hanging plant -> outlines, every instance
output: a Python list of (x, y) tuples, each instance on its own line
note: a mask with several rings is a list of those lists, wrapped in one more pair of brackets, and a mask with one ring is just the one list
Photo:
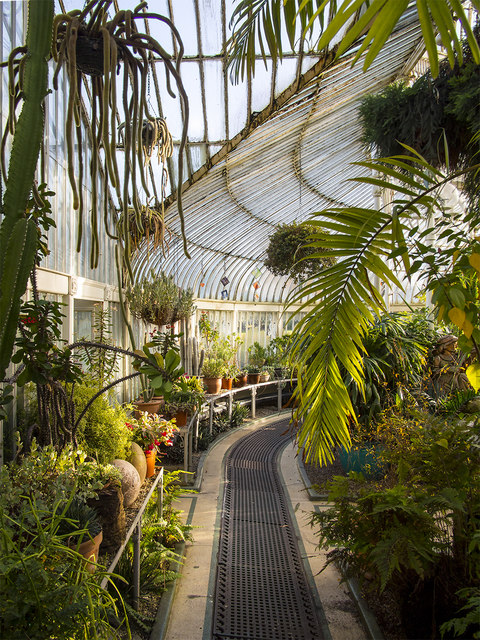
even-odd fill
[(193, 302), (193, 291), (189, 289), (182, 289), (175, 282), (172, 276), (168, 276), (161, 272), (157, 274), (152, 270), (149, 278), (145, 278), (127, 288), (125, 296), (132, 315), (145, 322), (159, 326), (171, 325), (192, 315), (195, 310), (195, 306)]
[(289, 224), (280, 224), (270, 237), (265, 264), (270, 271), (276, 275), (287, 276), (297, 281), (301, 280), (335, 263), (335, 257), (331, 256), (318, 257), (314, 256), (315, 251), (307, 245), (311, 242), (311, 235), (321, 233), (324, 237), (327, 232), (319, 230), (316, 226), (294, 222)]
[[(92, 149), (90, 166), (91, 186), (91, 223), (92, 237), (90, 261), (92, 268), (97, 267), (99, 255), (98, 190), (99, 175), (101, 167), (105, 182), (115, 190), (122, 209), (122, 236), (128, 257), (130, 241), (128, 207), (133, 207), (140, 227), (141, 209), (138, 194), (137, 175), (146, 194), (150, 196), (145, 173), (147, 161), (156, 146), (161, 158), (171, 156), (172, 142), (164, 120), (153, 116), (149, 111), (146, 98), (149, 68), (149, 61), (153, 56), (162, 60), (165, 67), (167, 90), (175, 99), (171, 86), (173, 78), (181, 100), (184, 119), (178, 157), (178, 176), (181, 181), (183, 174), (183, 149), (185, 145), (189, 110), (187, 96), (178, 70), (184, 50), (178, 31), (168, 18), (146, 10), (146, 2), (141, 3), (133, 10), (120, 10), (109, 20), (108, 12), (114, 0), (90, 0), (83, 9), (57, 15), (53, 22), (52, 56), (56, 64), (52, 85), (57, 89), (59, 73), (65, 67), (69, 83), (65, 130), (67, 150), (68, 175), (73, 195), (73, 207), (78, 213), (77, 250), (81, 247), (84, 208), (82, 189), (84, 169), (81, 154), (74, 151), (83, 147), (81, 119), (89, 120), (89, 139)], [(25, 65), (26, 47), (18, 47), (11, 52), (8, 63), (10, 75), (10, 110), (2, 146), (4, 150), (7, 135), (15, 130), (16, 110), (25, 91), (22, 69)], [(145, 19), (161, 21), (170, 29), (178, 55), (172, 57), (150, 34), (139, 32), (136, 21)], [(120, 177), (116, 157), (119, 134), (123, 136), (125, 158), (123, 176)], [(185, 252), (187, 253), (180, 188), (177, 188), (177, 199)], [(82, 104), (86, 94), (91, 100), (91, 113), (86, 117)], [(125, 123), (122, 132), (116, 131), (119, 108)], [(104, 196), (104, 212), (105, 226), (108, 230), (108, 199)], [(6, 169), (2, 154), (2, 171), (6, 177)], [(145, 128), (146, 132), (144, 141), (141, 136)]]
[[(163, 207), (161, 203), (156, 202), (152, 205), (142, 205), (140, 211), (140, 222), (137, 214), (133, 208), (128, 208), (128, 227), (130, 238), (130, 248), (132, 253), (139, 249), (140, 245), (145, 242), (149, 251), (161, 248), (164, 254), (168, 247), (171, 234), (165, 224)], [(121, 213), (119, 219), (119, 227), (123, 229), (123, 218)]]
[[(472, 142), (472, 138), (480, 126), (480, 66), (474, 62), (469, 46), (465, 44), (463, 62), (452, 67), (447, 60), (442, 63), (437, 77), (433, 78), (429, 71), (409, 87), (403, 81), (390, 85), (378, 94), (365, 96), (362, 100), (359, 109), (363, 130), (363, 141), (368, 150), (380, 158), (407, 154), (404, 144), (411, 147), (423, 156), (429, 164), (439, 169), (449, 165), (450, 170), (459, 170), (475, 163), (475, 156), (480, 152), (480, 141)], [(464, 189), (472, 205), (478, 198), (478, 182), (473, 174), (466, 177)], [(473, 30), (476, 39), (480, 42), (480, 29), (478, 23)], [(448, 148), (448, 157), (444, 141), (445, 137)]]

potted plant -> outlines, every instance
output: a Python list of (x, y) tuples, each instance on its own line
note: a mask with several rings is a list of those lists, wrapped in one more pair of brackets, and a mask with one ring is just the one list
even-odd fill
[(265, 264), (270, 271), (276, 275), (287, 276), (297, 281), (301, 280), (319, 271), (335, 264), (335, 257), (313, 257), (315, 250), (308, 246), (311, 241), (311, 235), (320, 233), (326, 236), (327, 232), (312, 225), (294, 222), (292, 223), (278, 225), (275, 232), (270, 237)]
[(263, 366), (260, 372), (260, 375), (259, 382), (268, 382), (270, 379), (272, 375), (271, 370), (271, 368), (267, 366)]
[(222, 360), (214, 358), (205, 358), (202, 367), (202, 374), (207, 393), (212, 394), (218, 394), (221, 390), (221, 382), (225, 367), (224, 363)]
[[(159, 352), (152, 352), (150, 348), (151, 342), (144, 345), (143, 350), (134, 352), (140, 357), (133, 362), (133, 367), (142, 374), (143, 388), (141, 395), (141, 400), (134, 402), (136, 409), (138, 418), (140, 412), (145, 411), (157, 414), (163, 401), (168, 399), (173, 389), (174, 384), (184, 372), (180, 364), (181, 359), (177, 348), (170, 348), (164, 356)], [(159, 368), (166, 372), (162, 375), (159, 375)]]
[(161, 445), (168, 446), (172, 446), (174, 436), (178, 429), (174, 420), (167, 420), (156, 414), (150, 414), (142, 411), (139, 418), (131, 418), (126, 424), (132, 433), (132, 440), (140, 446), (145, 453), (147, 464), (147, 470), (146, 477), (151, 477), (155, 472), (155, 463), (157, 454)]
[(234, 381), (240, 373), (240, 369), (235, 362), (226, 365), (222, 379), (222, 386), (221, 384), (222, 389), (231, 390), (233, 386)]
[(248, 379), (248, 384), (259, 384), (261, 372), (267, 356), (267, 350), (256, 341), (248, 349), (249, 354), (247, 367)]
[(182, 376), (176, 385), (165, 408), (168, 413), (175, 418), (178, 427), (184, 427), (187, 423), (188, 416), (194, 413), (197, 408), (201, 405), (205, 397), (205, 393), (200, 379), (194, 376), (190, 377)]
[(74, 549), (85, 558), (85, 568), (91, 573), (95, 572), (101, 543), (103, 539), (102, 523), (96, 511), (81, 500), (74, 498), (66, 507), (64, 514), (65, 518), (61, 520), (58, 533), (62, 537), (66, 537), (68, 546)]
[(242, 387), (246, 385), (248, 380), (248, 374), (246, 370), (238, 368), (238, 372), (234, 380), (234, 387), (238, 388)]
[(173, 276), (168, 276), (162, 272), (156, 273), (152, 270), (149, 277), (145, 277), (139, 281), (127, 287), (125, 297), (131, 312), (133, 316), (147, 323), (159, 326), (172, 325), (181, 320), (190, 317), (196, 309), (193, 300), (193, 291), (189, 289), (184, 290), (175, 283)]

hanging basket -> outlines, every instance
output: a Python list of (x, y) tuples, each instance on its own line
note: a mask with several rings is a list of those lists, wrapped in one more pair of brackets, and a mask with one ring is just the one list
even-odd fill
[(103, 39), (101, 35), (94, 37), (79, 33), (77, 37), (76, 46), (76, 66), (78, 70), (87, 75), (99, 77), (104, 75), (104, 66)]

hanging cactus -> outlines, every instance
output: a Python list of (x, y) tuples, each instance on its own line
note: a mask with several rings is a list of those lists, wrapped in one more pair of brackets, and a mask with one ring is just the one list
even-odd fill
[(29, 275), (34, 265), (38, 244), (38, 234), (35, 221), (26, 218), (26, 207), (34, 183), (35, 173), (44, 131), (44, 114), (43, 103), (47, 94), (48, 76), (48, 61), (51, 45), (54, 4), (53, 0), (41, 2), (30, 0), (28, 7), (28, 21), (26, 43), (27, 55), (25, 55), (23, 89), (23, 106), (15, 127), (3, 206), (3, 219), (0, 229), (0, 380), (4, 379), (12, 354), (22, 296), (26, 289)]

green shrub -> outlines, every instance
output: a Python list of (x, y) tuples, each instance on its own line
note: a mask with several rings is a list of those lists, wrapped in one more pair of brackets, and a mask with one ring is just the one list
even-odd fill
[(100, 568), (94, 575), (86, 571), (81, 557), (67, 545), (69, 540), (88, 535), (86, 529), (71, 530), (80, 512), (71, 508), (75, 500), (83, 503), (96, 495), (96, 491), (112, 480), (119, 482), (119, 471), (110, 465), (106, 466), (87, 460), (84, 453), (76, 450), (70, 445), (59, 452), (52, 445), (40, 450), (33, 441), (31, 455), (23, 457), (20, 464), (12, 463), (0, 468), (0, 637), (12, 640), (56, 640), (112, 637), (112, 629), (108, 621), (110, 615), (119, 616), (117, 598), (111, 596), (99, 586), (105, 574)]
[[(130, 447), (131, 435), (126, 425), (128, 418), (126, 411), (117, 403), (111, 405), (106, 395), (102, 393), (90, 406), (81, 421), (77, 433), (78, 441), (82, 449), (90, 456), (94, 457), (101, 463), (107, 463), (117, 458), (126, 459)], [(95, 394), (97, 389), (83, 384), (74, 386), (74, 400), (78, 416), (89, 401)]]
[(474, 588), (480, 578), (480, 428), (476, 420), (441, 420), (419, 410), (398, 415), (391, 421), (391, 433), (386, 421), (380, 433), (380, 440), (386, 445), (382, 456), (389, 468), (388, 475), (376, 484), (366, 481), (362, 474), (350, 473), (348, 477), (336, 477), (329, 485), (330, 508), (312, 515), (311, 523), (317, 528), (321, 547), (334, 549), (328, 560), (345, 560), (354, 574), (370, 576), (370, 587), (380, 594), (386, 589), (393, 593), (404, 614), (405, 624), (416, 616), (422, 617), (426, 626), (414, 637), (438, 637), (440, 625), (453, 617), (462, 604), (459, 593), (462, 588)]

